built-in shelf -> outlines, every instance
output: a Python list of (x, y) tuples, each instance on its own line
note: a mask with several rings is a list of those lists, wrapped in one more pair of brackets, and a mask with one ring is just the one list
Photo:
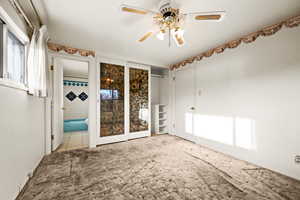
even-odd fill
[(156, 134), (164, 134), (168, 133), (168, 106), (164, 104), (157, 104), (153, 106), (153, 112), (152, 114), (154, 122), (154, 129)]

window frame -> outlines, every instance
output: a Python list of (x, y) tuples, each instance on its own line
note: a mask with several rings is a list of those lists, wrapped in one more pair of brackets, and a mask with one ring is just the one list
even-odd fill
[[(28, 37), (9, 16), (1, 6), (0, 8), (0, 20), (3, 22), (2, 27), (2, 33), (0, 33), (0, 37), (3, 36), (0, 40), (0, 58), (2, 55), (2, 62), (1, 64), (2, 66), (0, 70), (0, 86), (4, 86), (12, 88), (17, 89), (28, 91), (27, 82), (27, 58), (29, 46), (29, 39)], [(15, 36), (24, 46), (24, 82), (22, 83), (16, 81), (10, 80), (7, 76), (7, 46), (8, 32), (9, 32)]]
[(4, 56), (3, 54), (4, 52), (2, 47), (4, 47), (3, 41), (4, 37), (3, 32), (4, 34), (4, 24), (5, 24), (0, 18), (0, 62), (1, 60), (0, 67), (0, 78), (3, 78), (4, 72)]

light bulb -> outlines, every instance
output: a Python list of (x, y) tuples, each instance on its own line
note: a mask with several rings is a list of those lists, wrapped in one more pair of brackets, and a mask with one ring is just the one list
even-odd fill
[(180, 29), (177, 31), (177, 35), (180, 37), (183, 37), (184, 35), (184, 30)]
[(160, 40), (164, 40), (164, 35), (165, 31), (161, 30), (157, 35), (157, 38)]
[(175, 34), (180, 37), (183, 37), (184, 35), (184, 30), (180, 28), (174, 28), (176, 29), (172, 29), (172, 33), (173, 37)]
[(184, 36), (183, 38), (184, 34), (184, 30), (183, 30), (180, 28), (175, 28), (177, 29), (172, 29), (172, 34), (177, 46), (181, 47), (182, 46), (183, 46), (185, 42), (184, 40)]

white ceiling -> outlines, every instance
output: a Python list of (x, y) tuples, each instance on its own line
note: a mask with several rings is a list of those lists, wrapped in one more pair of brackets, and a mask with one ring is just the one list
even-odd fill
[(177, 62), (220, 44), (224, 42), (254, 31), (265, 26), (286, 18), (300, 13), (300, 0), (239, 0), (176, 0), (183, 12), (222, 10), (226, 10), (227, 14), (225, 19), (219, 23), (199, 21), (186, 24), (185, 31), (186, 46), (179, 48), (174, 45), (169, 49), (167, 40), (160, 41), (153, 37), (141, 44), (137, 41), (143, 34), (152, 29), (152, 18), (149, 16), (142, 16), (124, 13), (120, 13), (120, 5), (123, 3), (156, 10), (160, 0), (111, 0), (107, 1), (101, 0), (44, 0), (48, 14), (51, 40), (58, 43), (86, 49), (95, 50), (102, 55), (108, 57), (124, 59), (159, 66), (166, 66)]
[(64, 76), (74, 77), (81, 78), (87, 78), (88, 76), (88, 64), (87, 62), (83, 62), (74, 60), (66, 59), (62, 59), (61, 62), (63, 66), (63, 70)]

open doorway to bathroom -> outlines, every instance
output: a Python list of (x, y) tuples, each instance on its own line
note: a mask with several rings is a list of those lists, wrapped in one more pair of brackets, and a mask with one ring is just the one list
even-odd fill
[(54, 137), (52, 150), (61, 151), (71, 150), (88, 147), (89, 137), (88, 129), (89, 99), (89, 84), (88, 77), (89, 66), (88, 62), (81, 61), (64, 58), (58, 58), (55, 63), (53, 87), (54, 91), (54, 116), (53, 120), (57, 124), (53, 127), (56, 134)]

